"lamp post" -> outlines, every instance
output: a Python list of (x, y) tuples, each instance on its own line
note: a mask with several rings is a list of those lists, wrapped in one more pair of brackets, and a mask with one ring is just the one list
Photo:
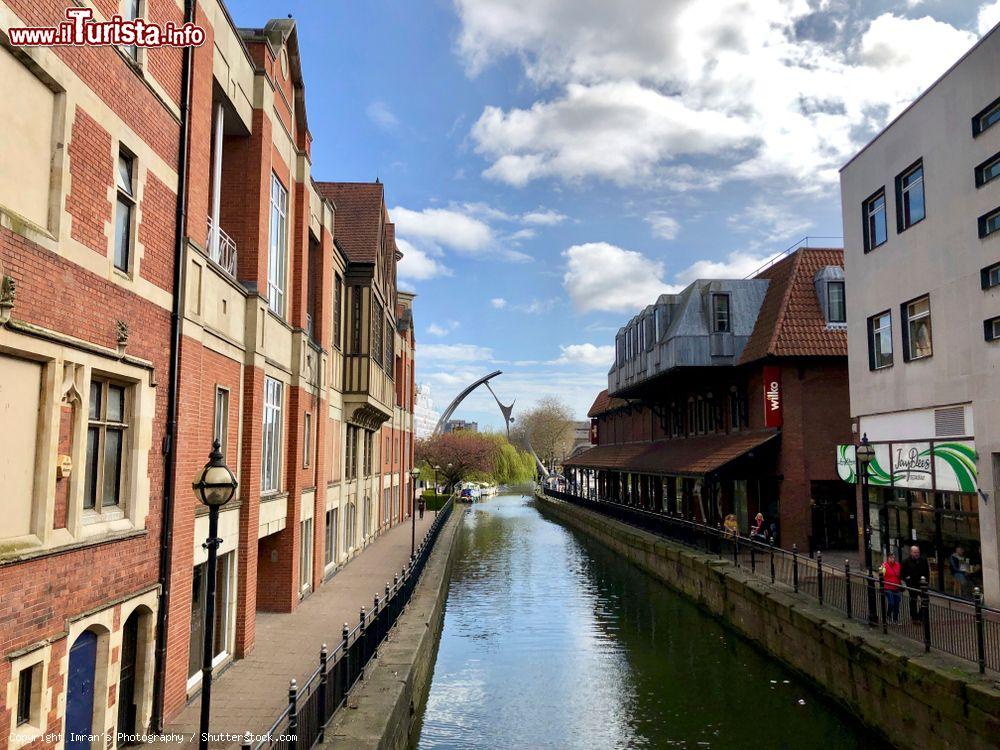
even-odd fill
[(416, 508), (416, 483), (421, 471), (415, 467), (409, 472), (412, 480), (411, 487), (411, 560), (415, 553), (415, 530)]
[[(453, 463), (449, 462), (448, 464), (447, 462), (446, 468), (450, 471), (453, 467)], [(449, 482), (449, 488), (448, 486), (449, 492), (451, 489), (451, 485)]]
[(224, 462), (219, 440), (215, 439), (209, 459), (191, 485), (199, 501), (209, 508), (209, 534), (204, 546), (208, 551), (202, 677), (202, 683), (199, 750), (207, 750), (210, 714), (216, 594), (217, 549), (222, 540), (218, 536), (218, 523), (220, 508), (232, 498), (238, 486), (238, 482), (233, 472)]
[(872, 567), (872, 555), (868, 484), (868, 468), (875, 456), (875, 448), (870, 444), (865, 432), (859, 445), (856, 449), (856, 456), (862, 496), (862, 513), (864, 553), (864, 559), (867, 576), (866, 584), (868, 597), (868, 621), (871, 626), (877, 624), (876, 613), (877, 607), (875, 586)]

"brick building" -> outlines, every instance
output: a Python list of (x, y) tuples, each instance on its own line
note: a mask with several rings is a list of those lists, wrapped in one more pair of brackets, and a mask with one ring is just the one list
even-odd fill
[(801, 248), (746, 280), (697, 280), (677, 295), (663, 295), (620, 330), (616, 338), (616, 361), (609, 373), (609, 389), (599, 394), (591, 409), (593, 448), (567, 459), (564, 470), (584, 494), (687, 516), (717, 526), (731, 512), (747, 534), (757, 513), (761, 511), (783, 545), (799, 544), (800, 549), (852, 548), (857, 544), (852, 492), (838, 478), (836, 462), (827, 455), (839, 443), (850, 442), (842, 250)]
[[(311, 147), (295, 22), (286, 18), (255, 29), (236, 29), (222, 3), (146, 0), (138, 5), (111, 1), (96, 9), (99, 19), (136, 7), (149, 21), (182, 23), (185, 13), (207, 32), (205, 45), (189, 49), (35, 48), (13, 51), (0, 31), (1, 96), (7, 141), (0, 157), (0, 267), (4, 292), (0, 333), (0, 470), (13, 508), (0, 519), (0, 730), (11, 748), (59, 745), (42, 733), (141, 731), (161, 726), (199, 693), (204, 622), (207, 516), (189, 488), (216, 438), (241, 485), (221, 514), (215, 650), (217, 671), (253, 650), (256, 611), (290, 612), (378, 535), (410, 515), (413, 496), (413, 295), (396, 290), (398, 251), (381, 184), (315, 183), (311, 171)], [(64, 4), (0, 2), (0, 27), (53, 24), (64, 18)]]

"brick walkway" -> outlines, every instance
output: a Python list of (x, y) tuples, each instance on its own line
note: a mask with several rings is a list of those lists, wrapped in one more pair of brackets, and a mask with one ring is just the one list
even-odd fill
[[(343, 624), (347, 621), (352, 627), (357, 623), (361, 606), (371, 607), (375, 592), (382, 593), (387, 580), (391, 582), (393, 573), (400, 571), (410, 557), (411, 523), (405, 522), (381, 536), (290, 614), (257, 612), (255, 648), (248, 657), (233, 664), (213, 682), (210, 732), (238, 736), (248, 731), (260, 734), (267, 730), (286, 705), (289, 680), (294, 677), (301, 685), (318, 666), (321, 645), (325, 642), (332, 649), (340, 640)], [(201, 701), (196, 697), (182, 712), (164, 727), (164, 732), (197, 737)], [(416, 530), (418, 543), (430, 526), (435, 514), (428, 511), (422, 520), (417, 519)], [(221, 748), (225, 743), (212, 743)]]

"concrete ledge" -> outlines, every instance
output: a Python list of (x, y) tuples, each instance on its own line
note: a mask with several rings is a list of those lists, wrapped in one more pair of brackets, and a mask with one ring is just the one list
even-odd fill
[(388, 639), (379, 650), (377, 659), (370, 664), (363, 679), (348, 696), (347, 706), (336, 715), (327, 728), (322, 747), (367, 750), (401, 750), (408, 747), (412, 725), (427, 695), (443, 620), (453, 561), (453, 550), (465, 512), (457, 507), (441, 532), (408, 606)]
[(921, 645), (888, 636), (757, 577), (723, 560), (705, 555), (613, 519), (562, 501), (536, 494), (540, 511), (598, 540), (726, 622), (796, 672), (804, 676), (896, 746), (932, 749), (986, 750), (1000, 747), (1000, 683), (980, 675), (973, 664), (938, 653), (925, 654)]

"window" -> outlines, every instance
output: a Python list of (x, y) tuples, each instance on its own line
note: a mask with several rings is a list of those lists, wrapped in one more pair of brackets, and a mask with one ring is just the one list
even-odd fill
[(743, 391), (735, 386), (730, 388), (729, 411), (729, 426), (730, 430), (737, 431), (748, 426), (747, 403), (746, 395)]
[(335, 508), (326, 511), (326, 517), (324, 555), (324, 561), (327, 566), (336, 561), (338, 554), (337, 544), (338, 538), (337, 533), (339, 509)]
[(312, 571), (313, 529), (313, 519), (309, 518), (300, 522), (300, 547), (299, 570), (299, 582), (300, 592), (305, 592), (311, 589)]
[(307, 411), (304, 415), (303, 432), (303, 467), (309, 467), (311, 462), (312, 444), (312, 414)]
[(222, 387), (217, 387), (215, 398), (215, 413), (213, 439), (219, 441), (220, 447), (224, 458), (227, 454), (228, 432), (229, 402), (229, 390)]
[(983, 110), (973, 117), (972, 124), (973, 136), (976, 137), (995, 124), (1000, 121), (1000, 98), (990, 104)]
[(661, 338), (663, 334), (662, 317), (662, 310), (659, 306), (654, 309), (654, 340), (658, 342)]
[(383, 330), (383, 318), (382, 307), (378, 302), (374, 302), (371, 319), (372, 323), (372, 332), (371, 355), (376, 362), (381, 365), (383, 361), (383, 344), (382, 340)]
[(730, 317), (730, 298), (728, 294), (712, 294), (712, 308), (713, 312), (712, 327), (713, 332), (719, 333), (730, 332), (731, 328)]
[(625, 341), (623, 336), (618, 336), (616, 339), (616, 348), (617, 364), (619, 367), (623, 365), (625, 361)]
[(886, 311), (868, 319), (869, 347), (869, 365), (872, 370), (885, 368), (893, 365), (893, 358), (891, 324), (891, 313)]
[(127, 406), (127, 386), (96, 378), (91, 380), (85, 476), (84, 507), (100, 512), (102, 508), (120, 506), (124, 475), (125, 438), (128, 425), (126, 420)]
[(844, 282), (840, 281), (831, 281), (827, 283), (827, 295), (829, 323), (846, 323), (846, 307)]
[(1000, 262), (991, 266), (981, 269), (981, 285), (983, 290), (989, 289), (994, 287), (1000, 285)]
[(357, 445), (359, 428), (353, 425), (348, 425), (346, 435), (346, 452), (345, 475), (348, 480), (355, 479), (357, 475)]
[(908, 361), (931, 356), (932, 352), (931, 331), (931, 317), (929, 297), (925, 296), (911, 302), (905, 303), (901, 306), (904, 319), (903, 331), (904, 335), (904, 358)]
[(135, 204), (134, 179), (135, 158), (122, 148), (118, 157), (116, 176), (116, 192), (117, 196), (115, 214), (115, 236), (114, 267), (122, 272), (129, 273), (132, 248), (132, 234), (133, 216)]
[(263, 492), (276, 492), (280, 486), (280, 474), (282, 427), (283, 395), (283, 385), (280, 381), (266, 376), (265, 383), (263, 427), (263, 448), (261, 478), (261, 488)]
[(345, 525), (345, 547), (353, 548), (356, 537), (356, 503), (349, 503), (347, 507)]
[(333, 332), (333, 345), (338, 350), (342, 348), (342, 332), (341, 328), (342, 316), (343, 286), (343, 282), (339, 274), (335, 274), (334, 285), (333, 314), (332, 330)]
[(995, 317), (984, 321), (984, 332), (986, 341), (994, 341), (1000, 339), (1000, 317)]
[(976, 167), (975, 172), (975, 183), (977, 188), (981, 187), (1000, 176), (1000, 152)]
[(360, 354), (362, 337), (361, 332), (361, 301), (362, 291), (360, 286), (354, 286), (352, 289), (352, 299), (351, 303), (352, 307), (352, 339), (351, 354)]
[(885, 195), (885, 190), (882, 188), (863, 203), (864, 222), (864, 249), (867, 253), (887, 241), (887, 229)]
[(925, 218), (924, 179), (922, 159), (913, 166), (896, 178), (896, 191), (897, 231), (902, 232)]
[[(134, 21), (140, 17), (140, 13), (139, 0), (123, 0), (121, 16), (123, 20)], [(135, 62), (138, 58), (137, 45), (134, 44), (130, 45), (123, 45), (122, 50)]]
[(27, 724), (40, 726), (41, 672), (42, 663), (38, 663), (22, 669), (18, 672), (16, 715), (16, 726), (20, 727)]
[(270, 204), (269, 248), (268, 257), (268, 303), (271, 310), (280, 316), (284, 316), (287, 236), (287, 215), (288, 193), (276, 175), (272, 174)]
[(385, 322), (384, 336), (385, 340), (385, 369), (390, 378), (394, 377), (393, 369), (394, 357), (395, 353), (394, 348), (395, 341), (394, 336), (395, 331), (392, 323), (391, 318), (387, 318)]
[(372, 510), (371, 497), (367, 495), (363, 499), (362, 524), (362, 534), (365, 538), (370, 534), (371, 530), (372, 516)]
[[(232, 618), (230, 617), (231, 585), (234, 569), (235, 552), (229, 552), (219, 556), (216, 571), (216, 593), (213, 654), (213, 663), (217, 665), (227, 654)], [(188, 675), (190, 679), (199, 677), (201, 672), (205, 635), (205, 607), (207, 600), (207, 563), (202, 563), (194, 566), (193, 572), (189, 659)]]
[(370, 476), (373, 472), (374, 433), (374, 432), (365, 429), (364, 434), (363, 470), (365, 476)]
[(979, 237), (984, 238), (1000, 231), (1000, 207), (978, 218), (979, 232)]

